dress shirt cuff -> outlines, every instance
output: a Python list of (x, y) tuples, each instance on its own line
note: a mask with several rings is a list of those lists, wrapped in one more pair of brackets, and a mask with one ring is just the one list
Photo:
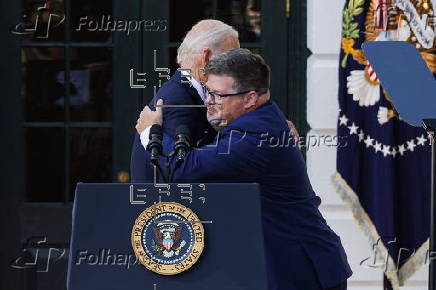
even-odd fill
[(143, 146), (146, 151), (147, 146), (149, 142), (149, 138), (150, 130), (151, 126), (148, 127), (140, 133), (140, 139), (141, 143)]

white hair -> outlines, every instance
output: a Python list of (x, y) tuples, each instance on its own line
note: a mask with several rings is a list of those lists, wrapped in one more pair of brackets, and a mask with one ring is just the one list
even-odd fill
[[(216, 55), (221, 46), (228, 41), (229, 36), (233, 36), (238, 40), (238, 32), (228, 25), (218, 20), (213, 20), (209, 19), (207, 20), (203, 20), (196, 24), (187, 34), (177, 51), (177, 62), (181, 67), (182, 63), (185, 65), (192, 65), (195, 58), (204, 48), (208, 48), (212, 51), (212, 55)], [(204, 29), (200, 32), (195, 31), (196, 25), (201, 25), (206, 24)]]

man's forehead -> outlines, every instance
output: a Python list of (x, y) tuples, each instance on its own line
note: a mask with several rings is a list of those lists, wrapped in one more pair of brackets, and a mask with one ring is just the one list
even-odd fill
[(234, 80), (232, 77), (228, 76), (222, 76), (211, 74), (209, 74), (206, 83), (206, 85), (209, 89), (214, 90), (225, 90), (232, 89), (234, 84)]

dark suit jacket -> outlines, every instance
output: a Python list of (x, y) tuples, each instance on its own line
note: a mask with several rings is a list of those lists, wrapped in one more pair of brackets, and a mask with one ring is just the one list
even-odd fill
[[(194, 146), (200, 142), (207, 142), (213, 139), (216, 134), (215, 131), (209, 124), (206, 117), (206, 109), (200, 107), (188, 108), (164, 108), (163, 113), (163, 126), (164, 132), (170, 136), (174, 136), (178, 126), (182, 124), (186, 125), (190, 129), (191, 137), (191, 145)], [(164, 99), (164, 105), (204, 105), (203, 101), (194, 87), (186, 83), (182, 83), (182, 80), (187, 81), (187, 78), (181, 76), (181, 72), (177, 71), (170, 80), (164, 83), (157, 93), (157, 99)], [(131, 159), (131, 182), (152, 182), (152, 175), (147, 167), (148, 163), (146, 152), (140, 141), (139, 134), (136, 134), (132, 148)], [(153, 110), (155, 109), (153, 99), (148, 106)]]
[[(301, 153), (291, 140), (285, 117), (274, 102), (269, 102), (256, 110), (240, 116), (219, 132), (216, 142), (189, 152), (184, 163), (174, 173), (174, 182), (201, 182), (208, 183), (225, 182), (256, 182), (260, 184), (261, 194), (262, 217), (269, 289), (285, 290), (308, 290), (329, 288), (340, 284), (352, 274), (340, 239), (329, 227), (318, 209), (321, 201), (312, 189)], [(168, 136), (164, 136), (164, 147), (171, 147), (173, 140)]]

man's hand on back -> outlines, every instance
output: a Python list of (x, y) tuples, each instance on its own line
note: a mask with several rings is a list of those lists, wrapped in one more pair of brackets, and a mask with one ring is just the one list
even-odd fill
[(145, 130), (146, 128), (156, 124), (162, 125), (163, 121), (163, 116), (162, 112), (163, 100), (159, 99), (157, 103), (156, 109), (157, 110), (153, 111), (147, 106), (145, 106), (143, 110), (142, 110), (138, 119), (135, 127), (137, 131), (139, 134)]
[(287, 120), (287, 123), (290, 130), (291, 134), (294, 138), (294, 139), (297, 143), (299, 140), (299, 135), (297, 130), (295, 126), (292, 121)]

